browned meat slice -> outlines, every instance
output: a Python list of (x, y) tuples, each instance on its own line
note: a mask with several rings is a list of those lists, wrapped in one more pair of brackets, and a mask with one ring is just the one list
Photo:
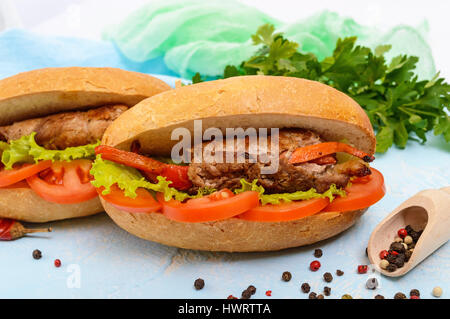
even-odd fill
[(9, 126), (0, 127), (0, 137), (7, 141), (19, 139), (23, 136), (36, 132), (36, 142), (40, 145), (48, 149), (64, 149), (68, 147), (80, 146), (88, 144), (94, 143), (101, 139), (107, 127), (125, 111), (129, 108), (122, 105), (111, 105), (85, 111), (69, 112), (52, 115), (45, 117), (27, 120), (15, 123)]
[(323, 142), (319, 136), (312, 131), (298, 130), (281, 130), (279, 137), (279, 170), (274, 174), (261, 174), (261, 169), (265, 165), (262, 163), (251, 163), (247, 160), (243, 163), (192, 163), (189, 168), (189, 176), (194, 186), (191, 192), (203, 187), (208, 187), (218, 189), (228, 188), (233, 190), (241, 187), (240, 180), (244, 178), (249, 181), (258, 180), (260, 185), (264, 187), (267, 193), (277, 193), (301, 191), (306, 191), (314, 187), (319, 192), (325, 192), (333, 183), (340, 187), (345, 187), (352, 176), (363, 176), (370, 175), (371, 172), (366, 163), (359, 159), (352, 160), (341, 164), (331, 165), (320, 165), (312, 163), (307, 163), (296, 165), (289, 164), (288, 161), (292, 153), (296, 148), (311, 145), (318, 144)]

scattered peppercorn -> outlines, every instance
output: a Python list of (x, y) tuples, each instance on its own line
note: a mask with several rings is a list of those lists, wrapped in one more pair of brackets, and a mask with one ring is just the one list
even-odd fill
[(269, 290), (267, 291), (266, 292), (266, 296), (271, 297), (272, 296), (272, 292), (273, 291)]
[(54, 262), (55, 267), (59, 268), (60, 266), (61, 268), (61, 261), (58, 259), (57, 258)]
[(302, 292), (305, 293), (309, 293), (311, 288), (309, 284), (307, 283), (303, 283), (301, 287)]
[(420, 297), (420, 291), (417, 289), (412, 289), (410, 292), (410, 296), (413, 297), (411, 296), (416, 296)]
[(287, 271), (283, 273), (282, 276), (282, 280), (286, 282), (289, 282), (292, 278), (292, 274), (289, 272)]
[(363, 274), (367, 273), (368, 269), (368, 266), (366, 265), (359, 265), (358, 268), (358, 272), (359, 274)]
[(315, 249), (314, 256), (317, 258), (321, 258), (323, 255), (323, 253), (321, 249)]
[(345, 273), (341, 270), (337, 270), (336, 272), (337, 276), (343, 276), (344, 274)]
[(385, 297), (381, 295), (376, 295), (374, 299), (385, 299)]
[(402, 228), (403, 229), (398, 230), (398, 236), (403, 239), (408, 235), (408, 233), (406, 229)]
[(318, 271), (320, 269), (321, 265), (319, 261), (315, 261), (311, 262), (310, 266), (310, 270), (316, 272), (314, 271)]
[(316, 299), (324, 299), (324, 295), (320, 294), (319, 294)]
[(371, 290), (375, 290), (378, 286), (378, 282), (376, 278), (371, 278), (367, 280), (366, 284), (366, 288)]
[(309, 299), (317, 299), (317, 294), (315, 292), (311, 292), (309, 295)]
[(351, 295), (347, 294), (343, 295), (341, 299), (353, 299)]
[(420, 299), (420, 297), (418, 296), (411, 296), (410, 299)]
[(205, 284), (204, 280), (200, 278), (196, 280), (195, 279), (194, 286), (196, 290), (202, 290), (204, 288)]
[(365, 253), (368, 258), (368, 248), (366, 246)]
[(333, 277), (331, 273), (328, 272), (324, 274), (323, 277), (326, 282), (329, 283), (333, 281)]
[(250, 299), (252, 295), (250, 291), (246, 289), (246, 290), (243, 291), (241, 297), (241, 299)]
[(238, 298), (232, 295), (229, 295), (227, 298), (227, 299), (232, 300), (238, 299)]
[(395, 294), (394, 299), (407, 299), (406, 295), (400, 292), (399, 292)]
[(443, 292), (442, 288), (440, 287), (435, 287), (432, 292), (432, 293), (434, 297), (438, 297), (438, 298), (442, 296)]
[(250, 295), (254, 295), (256, 292), (256, 287), (255, 287), (252, 285), (251, 285), (246, 289), (252, 294)]
[(38, 260), (42, 258), (42, 254), (40, 250), (37, 249), (33, 251), (32, 255), (34, 259)]
[(331, 292), (331, 288), (329, 287), (324, 287), (324, 295), (326, 296), (330, 296)]

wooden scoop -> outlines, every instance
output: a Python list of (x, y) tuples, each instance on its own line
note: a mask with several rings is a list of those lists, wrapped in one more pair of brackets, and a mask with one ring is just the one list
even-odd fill
[[(450, 239), (450, 186), (439, 190), (425, 190), (420, 192), (403, 203), (381, 222), (374, 230), (370, 238), (368, 246), (368, 256), (371, 264), (375, 265), (376, 269), (386, 276), (395, 277), (402, 276), (412, 269)], [(414, 249), (413, 253), (409, 261), (404, 263), (404, 267), (400, 268), (393, 272), (381, 269), (379, 265), (381, 260), (378, 254), (383, 250), (388, 250), (390, 245), (397, 235), (398, 230), (410, 224), (415, 231), (424, 230)]]

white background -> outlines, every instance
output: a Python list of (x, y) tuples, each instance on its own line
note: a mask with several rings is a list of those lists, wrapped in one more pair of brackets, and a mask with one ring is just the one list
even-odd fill
[[(450, 0), (378, 0), (374, 1), (354, 0), (310, 0), (306, 1), (282, 0), (242, 0), (243, 3), (253, 6), (285, 22), (292, 22), (309, 16), (318, 11), (328, 9), (353, 18), (359, 23), (366, 25), (374, 25), (382, 29), (387, 29), (399, 24), (418, 26), (426, 19), (429, 23), (429, 30), (428, 40), (432, 48), (436, 62), (436, 66), (446, 78), (450, 78), (450, 60), (448, 56), (450, 35), (450, 24), (449, 20)], [(84, 37), (94, 39), (100, 39), (105, 26), (121, 21), (127, 14), (151, 0), (0, 0), (1, 8), (4, 12), (3, 22), (0, 26), (19, 26), (29, 30), (45, 34)]]

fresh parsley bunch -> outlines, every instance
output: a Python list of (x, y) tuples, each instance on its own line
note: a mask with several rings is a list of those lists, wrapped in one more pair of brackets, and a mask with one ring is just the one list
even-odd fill
[[(246, 75), (272, 75), (304, 78), (321, 82), (340, 90), (353, 98), (364, 108), (377, 132), (377, 152), (384, 153), (394, 144), (400, 148), (405, 148), (408, 139), (418, 140), (422, 143), (426, 142), (426, 132), (433, 130), (435, 135), (443, 135), (446, 141), (450, 143), (450, 118), (449, 114), (450, 94), (450, 85), (437, 75), (430, 81), (419, 81), (414, 72), (418, 61), (418, 57), (403, 55), (396, 57), (388, 64), (383, 55), (391, 49), (391, 45), (381, 45), (373, 51), (369, 48), (356, 45), (356, 36), (338, 40), (333, 55), (319, 62), (315, 54), (298, 52), (299, 44), (288, 40), (280, 33), (276, 33), (273, 25), (266, 24), (260, 27), (252, 38), (255, 45), (261, 46), (254, 56), (239, 66), (227, 66), (224, 72), (224, 78)], [(203, 82), (199, 73), (192, 78), (194, 83)]]

